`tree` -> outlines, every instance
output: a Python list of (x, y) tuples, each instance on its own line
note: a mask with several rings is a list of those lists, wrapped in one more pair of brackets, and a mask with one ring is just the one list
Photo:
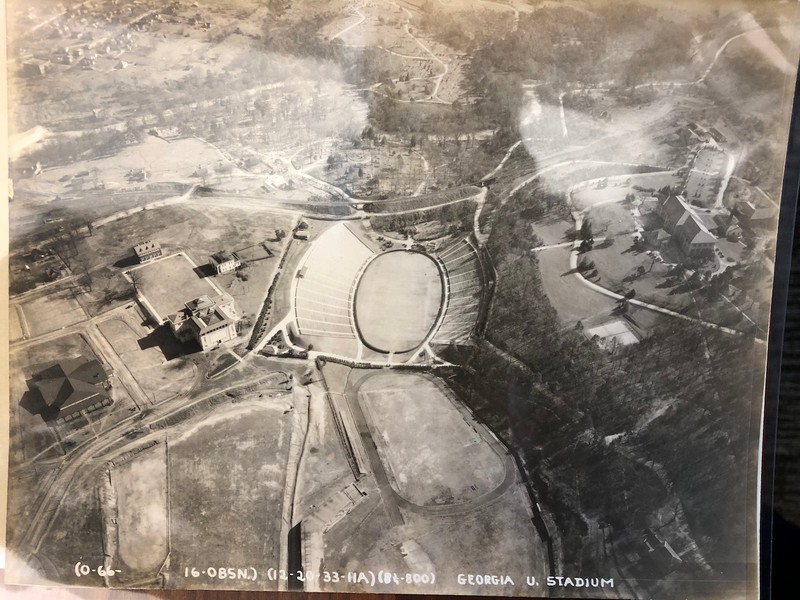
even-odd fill
[(580, 239), (592, 243), (594, 242), (591, 222), (586, 217), (582, 222), (580, 229)]
[(140, 270), (135, 269), (127, 272), (129, 280), (135, 293), (138, 294), (143, 283), (143, 276)]

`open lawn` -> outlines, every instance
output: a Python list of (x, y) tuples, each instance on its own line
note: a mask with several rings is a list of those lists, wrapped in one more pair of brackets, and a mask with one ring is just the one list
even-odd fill
[(615, 244), (626, 246), (631, 242), (636, 231), (640, 226), (640, 222), (634, 216), (634, 207), (630, 204), (618, 202), (613, 202), (594, 207), (587, 215), (590, 222), (595, 236), (603, 236), (609, 239), (615, 239)]
[[(170, 489), (172, 556), (173, 564), (203, 566), (257, 567), (260, 571), (268, 565), (279, 565), (282, 524), (282, 511), (288, 454), (292, 433), (293, 414), (291, 396), (282, 396), (272, 400), (253, 398), (257, 403), (249, 402), (246, 395), (235, 405), (218, 410), (170, 441)], [(181, 569), (175, 571), (167, 583), (168, 588), (190, 586), (204, 588), (223, 587), (227, 582), (207, 577), (186, 580)], [(238, 581), (237, 586), (264, 587), (265, 581), (256, 582)]]
[[(103, 527), (102, 516), (97, 489), (103, 475), (102, 471), (98, 470), (89, 476), (88, 481), (70, 487), (58, 509), (51, 526), (44, 537), (40, 549), (44, 570), (50, 582), (54, 580), (66, 585), (102, 585), (102, 579), (93, 574), (89, 581), (76, 575), (74, 566), (77, 561), (91, 565), (102, 565), (105, 557), (102, 536)], [(8, 567), (12, 572), (18, 569)], [(9, 558), (15, 554), (10, 553)]]
[[(528, 575), (542, 582), (547, 574), (547, 547), (540, 538), (532, 523), (528, 507), (530, 501), (521, 483), (510, 487), (499, 500), (480, 510), (461, 517), (442, 519), (440, 526), (415, 539), (421, 550), (437, 568), (437, 580), (441, 582), (438, 593), (455, 594), (464, 593), (464, 587), (456, 583), (458, 573), (496, 572), (509, 575), (517, 586), (476, 586), (470, 593), (492, 595), (501, 594), (516, 595)], [(408, 563), (409, 570), (414, 568)]]
[[(607, 315), (615, 308), (616, 302), (610, 298), (590, 289), (580, 282), (570, 270), (569, 256), (571, 251), (569, 248), (551, 248), (537, 253), (543, 288), (559, 317), (567, 326), (573, 325), (579, 320), (584, 320), (601, 314)], [(599, 283), (603, 285), (602, 279)]]
[(54, 291), (20, 305), (30, 329), (31, 336), (34, 337), (57, 330), (82, 321), (86, 319), (86, 315), (75, 297), (72, 289), (63, 289), (65, 290)]
[[(155, 136), (146, 136), (141, 144), (127, 147), (115, 155), (99, 159), (75, 162), (67, 166), (49, 169), (35, 178), (22, 180), (21, 192), (52, 195), (71, 195), (98, 188), (109, 190), (144, 188), (149, 184), (168, 182), (201, 183), (201, 178), (192, 176), (200, 164), (212, 168), (224, 159), (217, 150), (200, 140), (192, 138), (186, 138), (169, 142)], [(142, 169), (148, 173), (147, 180), (137, 183), (129, 174)]]
[(124, 315), (125, 317), (110, 319), (99, 324), (100, 330), (130, 371), (143, 390), (157, 403), (189, 390), (194, 382), (197, 367), (189, 357), (183, 356), (184, 349), (166, 327), (160, 327), (153, 331), (146, 328), (133, 316)]
[(415, 504), (424, 505), (458, 504), (477, 498), (499, 486), (505, 475), (505, 466), (502, 460), (457, 410), (440, 382), (430, 377), (414, 373), (380, 373), (367, 378), (358, 389), (358, 398), (368, 420), (381, 457), (398, 493)]
[(636, 196), (651, 196), (650, 192), (640, 190), (658, 190), (666, 186), (676, 187), (682, 185), (682, 179), (673, 171), (622, 175), (586, 181), (578, 184), (571, 191), (571, 199), (576, 209), (583, 210), (598, 205), (622, 201), (629, 194)]
[[(462, 515), (426, 519), (417, 527), (392, 529), (380, 505), (378, 494), (370, 494), (347, 516), (325, 533), (325, 566), (329, 571), (357, 566), (361, 569), (390, 569), (396, 572), (426, 573), (436, 572), (436, 586), (409, 585), (403, 582), (370, 588), (353, 587), (354, 591), (377, 591), (385, 593), (464, 593), (465, 588), (456, 583), (458, 573), (500, 573), (509, 575), (518, 587), (478, 586), (470, 589), (470, 593), (490, 595), (519, 593), (520, 583), (524, 584), (526, 575), (543, 581), (547, 571), (547, 550), (533, 526), (526, 505), (529, 501), (521, 487), (514, 484), (502, 497), (485, 508)], [(334, 584), (323, 584), (322, 590), (332, 592), (340, 589)]]
[(154, 577), (168, 553), (167, 536), (167, 513), (168, 491), (165, 444), (159, 444), (136, 458), (113, 469), (111, 473), (117, 504), (118, 553), (123, 565), (114, 560), (117, 569), (122, 569), (126, 579), (135, 579), (136, 575), (143, 578)]
[(692, 303), (690, 296), (679, 287), (685, 280), (675, 280), (669, 273), (671, 266), (660, 262), (644, 252), (635, 251), (625, 238), (619, 238), (617, 243), (607, 248), (593, 250), (585, 255), (587, 259), (595, 263), (595, 267), (600, 277), (599, 284), (613, 291), (626, 290), (635, 290), (637, 299), (681, 312)]
[(185, 255), (174, 255), (139, 267), (134, 270), (141, 278), (139, 285), (141, 294), (150, 305), (162, 321), (182, 308), (185, 303), (202, 295), (218, 295), (221, 290), (197, 272), (197, 268), (192, 265)]

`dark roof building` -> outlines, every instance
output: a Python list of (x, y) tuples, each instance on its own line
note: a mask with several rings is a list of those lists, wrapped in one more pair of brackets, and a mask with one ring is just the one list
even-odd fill
[(672, 236), (668, 232), (663, 229), (657, 229), (655, 230), (647, 231), (643, 232), (642, 237), (646, 243), (659, 248), (669, 242)]
[(62, 423), (74, 419), (83, 411), (89, 412), (113, 404), (107, 390), (110, 386), (108, 382), (108, 374), (98, 360), (81, 356), (62, 360), (34, 375), (30, 385), (31, 390), (38, 395), (40, 415), (48, 422)]
[[(658, 213), (662, 220), (664, 229), (671, 234), (685, 254), (692, 256), (712, 253), (717, 239), (703, 221), (685, 202), (680, 196), (669, 196), (659, 206)], [(713, 219), (709, 218), (709, 222), (713, 225)]]

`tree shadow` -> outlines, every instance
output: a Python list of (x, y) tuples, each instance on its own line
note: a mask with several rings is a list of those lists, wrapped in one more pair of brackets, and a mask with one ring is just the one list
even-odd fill
[(601, 242), (595, 245), (594, 248), (595, 249), (599, 250), (608, 248), (614, 245), (614, 238), (606, 238)]
[(635, 281), (640, 277), (638, 274), (634, 273), (629, 275), (628, 275), (622, 279), (622, 282), (627, 283), (631, 283)]
[(569, 228), (565, 233), (563, 237), (564, 241), (568, 241), (573, 242), (577, 240), (579, 235), (579, 232), (573, 228)]
[(622, 251), (621, 254), (626, 254), (631, 253), (635, 255), (638, 255), (645, 251), (644, 250), (641, 246), (637, 246), (636, 244), (632, 244), (630, 247), (625, 250)]

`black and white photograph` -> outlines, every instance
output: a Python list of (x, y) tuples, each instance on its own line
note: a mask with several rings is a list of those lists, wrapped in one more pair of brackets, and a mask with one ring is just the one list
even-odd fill
[(800, 3), (774, 0), (7, 0), (10, 393), (6, 584), (133, 589), (282, 591), (682, 600), (758, 598), (760, 485), (766, 363), (779, 213), (800, 49)]

